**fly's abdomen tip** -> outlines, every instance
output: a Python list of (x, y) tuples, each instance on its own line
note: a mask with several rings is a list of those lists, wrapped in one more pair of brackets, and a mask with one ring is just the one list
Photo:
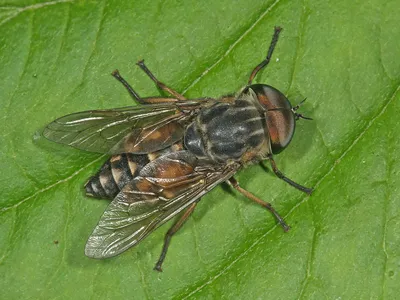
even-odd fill
[(86, 196), (91, 197), (95, 197), (95, 192), (94, 194), (93, 188), (91, 182), (91, 181), (93, 177), (92, 177), (85, 183), (84, 187), (85, 193)]

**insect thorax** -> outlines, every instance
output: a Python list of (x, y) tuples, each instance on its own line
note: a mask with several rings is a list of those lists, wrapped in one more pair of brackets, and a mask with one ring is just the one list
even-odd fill
[(267, 138), (264, 117), (256, 107), (252, 101), (237, 99), (234, 104), (222, 103), (218, 103), (211, 106), (200, 111), (198, 115), (195, 119), (187, 128), (184, 139), (185, 147), (199, 158), (209, 160), (220, 163), (232, 160), (241, 160), (250, 152), (256, 153), (265, 143)]

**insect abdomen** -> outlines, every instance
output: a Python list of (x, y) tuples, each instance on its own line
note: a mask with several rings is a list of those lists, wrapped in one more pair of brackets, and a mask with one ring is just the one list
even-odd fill
[(108, 160), (104, 164), (101, 168), (98, 173), (89, 179), (85, 186), (86, 194), (91, 197), (113, 199), (126, 184), (133, 179), (143, 166), (149, 162), (147, 155), (134, 155), (130, 153), (125, 153), (119, 155), (113, 156)]
[(119, 155), (115, 155), (106, 161), (97, 173), (97, 174), (90, 178), (85, 185), (85, 190), (87, 195), (93, 197), (98, 198), (113, 199), (127, 183), (131, 181), (140, 171), (147, 164), (161, 155), (166, 153), (178, 151), (182, 149), (182, 144), (178, 143), (165, 149), (155, 152), (147, 154), (140, 154), (140, 155), (129, 153), (124, 153)]

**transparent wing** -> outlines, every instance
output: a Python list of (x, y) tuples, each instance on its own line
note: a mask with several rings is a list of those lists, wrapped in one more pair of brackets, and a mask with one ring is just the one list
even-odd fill
[(137, 244), (150, 233), (187, 207), (221, 182), (225, 181), (237, 171), (237, 167), (232, 167), (217, 171), (206, 167), (198, 168), (196, 158), (187, 151), (179, 151), (161, 157), (155, 160), (142, 169), (139, 175), (126, 185), (107, 208), (86, 244), (85, 254), (90, 257), (97, 258), (105, 258), (117, 255)]
[(129, 153), (146, 153), (162, 149), (172, 144), (182, 138), (184, 131), (182, 123), (188, 115), (183, 113), (176, 104), (157, 104), (153, 105), (138, 106), (107, 110), (96, 110), (80, 112), (64, 116), (54, 121), (46, 126), (43, 132), (44, 137), (55, 142), (68, 145), (76, 148), (92, 152), (108, 153), (112, 154)]

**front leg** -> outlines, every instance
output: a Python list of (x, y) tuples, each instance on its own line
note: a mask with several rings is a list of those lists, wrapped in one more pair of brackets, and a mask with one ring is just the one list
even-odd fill
[(277, 25), (274, 29), (274, 33), (268, 51), (266, 58), (254, 68), (252, 72), (248, 81), (248, 85), (251, 85), (254, 78), (260, 70), (268, 65), (272, 56), (272, 54), (274, 50), (278, 40), (280, 32), (281, 32), (282, 28), (278, 26)]
[(288, 230), (289, 232), (290, 226), (288, 226), (284, 220), (279, 214), (272, 206), (271, 204), (260, 199), (248, 191), (239, 186), (239, 182), (233, 177), (232, 177), (226, 182), (230, 185), (243, 195), (249, 199), (255, 202), (265, 208), (269, 210), (275, 217), (286, 233)]
[(272, 155), (269, 155), (268, 159), (269, 159), (272, 169), (276, 176), (289, 184), (299, 190), (306, 193), (306, 194), (311, 195), (311, 194), (313, 190), (312, 188), (305, 187), (293, 181), (285, 176), (277, 167)]

